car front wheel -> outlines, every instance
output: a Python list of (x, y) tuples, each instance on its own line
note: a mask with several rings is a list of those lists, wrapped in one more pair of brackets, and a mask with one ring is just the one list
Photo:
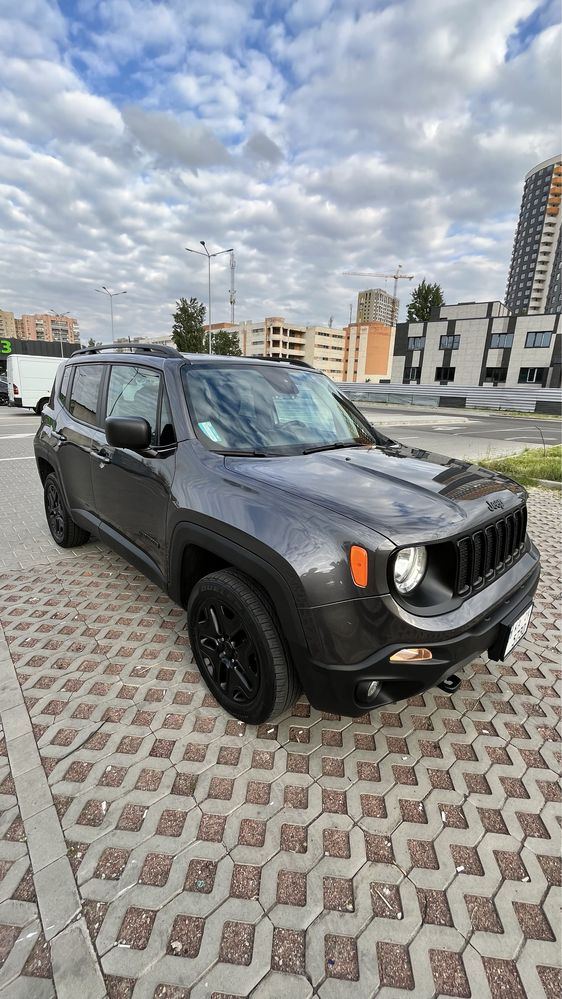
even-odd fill
[(227, 569), (215, 572), (201, 579), (193, 588), (188, 605), (188, 629), (194, 657), (205, 682), (219, 703), (234, 717), (251, 724), (258, 724), (280, 715), (292, 705), (299, 692), (298, 679), (282, 642), (276, 623), (264, 597), (251, 580), (236, 570)]
[(65, 548), (78, 547), (88, 541), (90, 535), (71, 519), (66, 507), (59, 484), (54, 474), (50, 473), (46, 478), (44, 486), (44, 497), (45, 509), (48, 525), (53, 538), (59, 546)]

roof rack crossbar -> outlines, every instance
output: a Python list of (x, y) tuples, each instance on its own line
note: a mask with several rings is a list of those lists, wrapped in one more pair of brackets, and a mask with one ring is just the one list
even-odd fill
[(122, 344), (109, 344), (83, 348), (74, 352), (71, 356), (94, 354), (100, 353), (103, 351), (111, 351), (116, 352), (127, 351), (132, 353), (147, 354), (151, 354), (156, 356), (173, 357), (181, 356), (176, 348), (167, 345), (147, 344), (124, 343)]

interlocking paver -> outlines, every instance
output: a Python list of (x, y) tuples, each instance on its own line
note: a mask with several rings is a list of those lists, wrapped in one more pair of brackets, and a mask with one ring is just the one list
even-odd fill
[[(0, 618), (30, 716), (69, 858), (82, 898), (84, 919), (111, 997), (140, 993), (170, 999), (193, 995), (335, 995), (334, 989), (355, 988), (358, 994), (431, 994), (547, 997), (559, 996), (560, 923), (555, 910), (560, 894), (560, 677), (558, 497), (543, 493), (530, 496), (531, 530), (542, 551), (543, 573), (530, 632), (504, 665), (478, 660), (464, 670), (461, 688), (451, 697), (436, 690), (355, 720), (315, 712), (302, 697), (288, 716), (255, 729), (226, 717), (207, 692), (192, 661), (182, 611), (117, 556), (95, 544), (66, 555), (50, 547), (0, 579)], [(19, 976), (50, 982), (50, 947), (41, 933), (24, 829), (0, 732), (0, 985)], [(17, 920), (5, 904), (23, 906)], [(15, 764), (25, 774), (24, 752)]]

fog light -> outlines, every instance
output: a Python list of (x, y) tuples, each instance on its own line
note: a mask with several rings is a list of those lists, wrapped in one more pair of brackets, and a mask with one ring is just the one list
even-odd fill
[(404, 648), (390, 656), (390, 662), (408, 662), (426, 660), (432, 659), (432, 655), (431, 651), (425, 648)]
[(381, 685), (380, 681), (372, 681), (368, 687), (366, 695), (368, 700), (373, 699), (378, 693), (380, 689)]

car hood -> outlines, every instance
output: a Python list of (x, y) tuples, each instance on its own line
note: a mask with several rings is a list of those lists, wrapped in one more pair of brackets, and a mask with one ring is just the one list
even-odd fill
[(473, 529), (521, 506), (526, 496), (525, 490), (508, 478), (471, 464), (422, 450), (399, 446), (350, 448), (277, 458), (229, 457), (225, 459), (226, 466), (237, 475), (283, 490), (296, 498), (301, 497), (375, 530), (397, 544), (438, 540)]

